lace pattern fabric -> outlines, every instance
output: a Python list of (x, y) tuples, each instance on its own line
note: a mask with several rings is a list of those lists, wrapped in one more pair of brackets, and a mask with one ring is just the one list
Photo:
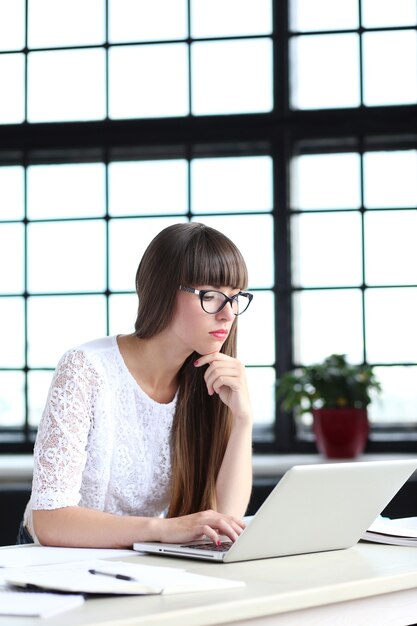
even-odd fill
[(33, 530), (31, 522), (31, 509), (52, 509), (76, 505), (117, 514), (152, 516), (160, 515), (168, 506), (171, 465), (170, 450), (170, 437), (176, 402), (176, 397), (170, 404), (159, 404), (147, 396), (134, 379), (127, 368), (119, 351), (115, 336), (94, 341), (66, 353), (57, 366), (39, 428), (34, 451), (34, 473), (31, 499), (25, 516), (28, 529)]

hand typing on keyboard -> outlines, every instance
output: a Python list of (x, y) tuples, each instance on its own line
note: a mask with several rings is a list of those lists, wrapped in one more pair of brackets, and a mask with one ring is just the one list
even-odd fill
[(220, 545), (222, 536), (233, 543), (243, 531), (246, 525), (243, 520), (211, 510), (207, 510), (192, 514), (178, 517), (161, 519), (153, 519), (151, 524), (160, 524), (161, 530), (157, 541), (173, 543), (183, 543), (198, 540), (208, 540), (212, 542), (211, 545)]

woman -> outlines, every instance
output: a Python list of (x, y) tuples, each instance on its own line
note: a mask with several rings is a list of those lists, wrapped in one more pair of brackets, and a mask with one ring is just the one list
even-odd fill
[(245, 513), (251, 490), (251, 442), (252, 418), (244, 367), (235, 357), (237, 317), (250, 303), (252, 295), (243, 291), (247, 285), (247, 270), (240, 252), (229, 239), (217, 231), (199, 223), (172, 225), (157, 235), (145, 252), (135, 276), (139, 305), (134, 334), (96, 340), (66, 353), (57, 366), (39, 428), (34, 453), (34, 474), (31, 498), (26, 509), (19, 541), (35, 541), (45, 545), (91, 547), (129, 547), (137, 540), (181, 542), (207, 537), (217, 544), (221, 533), (234, 541), (245, 527), (241, 518)]

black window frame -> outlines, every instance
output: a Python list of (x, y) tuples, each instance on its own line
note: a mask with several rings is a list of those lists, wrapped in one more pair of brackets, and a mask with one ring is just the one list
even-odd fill
[[(271, 155), (273, 163), (274, 207), (275, 325), (276, 373), (277, 377), (295, 365), (293, 355), (291, 249), (289, 224), (290, 212), (290, 166), (293, 156), (300, 153), (354, 150), (361, 153), (369, 149), (387, 149), (400, 146), (417, 148), (417, 104), (325, 110), (291, 110), (289, 103), (289, 42), (292, 35), (288, 28), (288, 1), (273, 0), (273, 20), (274, 110), (269, 113), (152, 119), (105, 120), (99, 121), (0, 125), (0, 165), (17, 164), (25, 166), (38, 163), (126, 160), (140, 158), (193, 158), (197, 156), (222, 156)], [(258, 453), (312, 453), (316, 451), (313, 436), (307, 432), (299, 436), (293, 417), (277, 407), (276, 421), (272, 430), (257, 428), (254, 434), (254, 451)], [(367, 448), (368, 452), (414, 452), (417, 439), (417, 428), (399, 424), (394, 426), (376, 426), (372, 430)], [(20, 433), (0, 432), (0, 453), (28, 452), (32, 450), (35, 432), (26, 424)], [(23, 298), (29, 298), (26, 290)]]

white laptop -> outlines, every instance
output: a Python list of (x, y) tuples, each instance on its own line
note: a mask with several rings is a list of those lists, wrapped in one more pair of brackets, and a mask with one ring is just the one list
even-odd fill
[(157, 542), (139, 542), (134, 544), (134, 550), (148, 553), (192, 558), (220, 562), (234, 562), (347, 548), (355, 545), (402, 486), (417, 468), (417, 459), (411, 460), (389, 460), (362, 462), (340, 462), (324, 464), (294, 466), (285, 474), (259, 509), (238, 539), (233, 544), (225, 536), (221, 546), (216, 546), (210, 541), (197, 541), (181, 544), (169, 544)]

